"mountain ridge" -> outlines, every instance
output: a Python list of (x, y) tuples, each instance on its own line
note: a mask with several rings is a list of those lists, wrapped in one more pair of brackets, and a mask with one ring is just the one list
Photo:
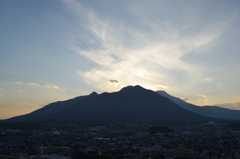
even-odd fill
[(238, 110), (233, 110), (225, 108), (224, 108), (217, 106), (197, 106), (193, 104), (187, 102), (177, 97), (175, 97), (171, 95), (164, 91), (155, 91), (159, 94), (166, 97), (167, 98), (171, 100), (180, 106), (185, 109), (199, 114), (202, 115), (215, 118), (227, 119), (234, 120), (240, 119), (240, 111)]
[[(91, 122), (114, 123), (147, 123), (162, 124), (179, 123), (183, 124), (190, 123), (205, 123), (209, 121), (224, 121), (217, 119), (203, 116), (185, 109), (180, 106), (169, 99), (153, 91), (144, 88), (140, 86), (130, 86), (122, 88), (119, 92), (105, 93), (98, 94), (94, 92), (86, 96), (82, 96), (65, 101), (52, 103), (46, 106), (31, 113), (21, 116), (11, 118), (5, 121), (23, 121), (58, 122), (74, 122), (87, 123)], [(49, 110), (53, 110), (50, 112), (45, 112)], [(56, 108), (56, 111), (51, 109)]]

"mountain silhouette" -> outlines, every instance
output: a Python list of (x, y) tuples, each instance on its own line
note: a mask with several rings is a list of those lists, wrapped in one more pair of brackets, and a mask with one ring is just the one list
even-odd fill
[(11, 118), (5, 121), (26, 121), (49, 122), (68, 122), (91, 123), (137, 123), (166, 124), (200, 123), (211, 121), (220, 121), (217, 119), (203, 116), (185, 109), (181, 107), (169, 99), (160, 95), (153, 91), (145, 89), (140, 86), (129, 86), (122, 89), (118, 92), (97, 94), (98, 93), (94, 92), (87, 96), (83, 96), (79, 97), (69, 100), (60, 102), (56, 102), (48, 105), (31, 113), (21, 116)]
[(188, 103), (185, 101), (181, 99), (170, 95), (164, 91), (157, 91), (160, 95), (165, 97), (171, 100), (180, 106), (185, 109), (193, 112), (202, 115), (215, 118), (228, 119), (233, 120), (240, 119), (240, 111), (238, 110), (233, 110), (216, 106), (198, 106)]

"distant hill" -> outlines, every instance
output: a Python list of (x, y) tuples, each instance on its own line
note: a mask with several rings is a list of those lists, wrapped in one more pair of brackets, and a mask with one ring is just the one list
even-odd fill
[(97, 94), (98, 93), (94, 92), (87, 96), (78, 97), (67, 101), (60, 102), (56, 102), (48, 105), (29, 114), (12, 118), (5, 121), (26, 121), (49, 122), (69, 122), (92, 123), (130, 123), (173, 124), (183, 124), (204, 123), (210, 121), (222, 122), (224, 120), (221, 120), (203, 116), (185, 109), (184, 109), (169, 99), (160, 95), (153, 91), (145, 89), (139, 86), (129, 86), (122, 89), (118, 92)]
[(165, 97), (171, 100), (185, 109), (193, 112), (202, 115), (215, 118), (228, 119), (233, 120), (240, 119), (240, 111), (238, 110), (233, 110), (216, 106), (198, 106), (188, 103), (181, 99), (170, 95), (164, 91), (157, 91), (160, 95)]

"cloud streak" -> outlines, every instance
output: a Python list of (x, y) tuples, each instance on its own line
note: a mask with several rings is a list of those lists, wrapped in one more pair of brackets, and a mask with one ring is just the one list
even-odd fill
[(26, 94), (25, 93), (27, 92), (21, 89), (18, 89), (17, 92), (22, 93)]
[(13, 84), (24, 85), (28, 86), (43, 87), (56, 89), (60, 89), (58, 86), (50, 83), (41, 84), (43, 85), (37, 83), (31, 82), (24, 83), (22, 82), (13, 82)]
[(26, 85), (35, 86), (40, 86), (40, 84), (31, 82), (27, 82), (29, 83), (25, 83)]
[(18, 82), (13, 82), (13, 84), (24, 84), (22, 82), (16, 81)]
[(50, 83), (47, 83), (43, 85), (46, 87), (55, 89), (59, 89), (59, 87)]

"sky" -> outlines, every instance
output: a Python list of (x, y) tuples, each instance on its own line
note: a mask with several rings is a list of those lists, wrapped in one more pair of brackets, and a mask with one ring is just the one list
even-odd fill
[(174, 96), (181, 98), (189, 102), (200, 106), (207, 105), (216, 105), (227, 108), (240, 110), (240, 44), (240, 0), (234, 0), (125, 0), (20, 0), (0, 0), (0, 119), (7, 118), (28, 113), (40, 108), (50, 103), (89, 94), (94, 91), (98, 93), (119, 91), (123, 87), (130, 85), (139, 85), (152, 90), (163, 90)]

